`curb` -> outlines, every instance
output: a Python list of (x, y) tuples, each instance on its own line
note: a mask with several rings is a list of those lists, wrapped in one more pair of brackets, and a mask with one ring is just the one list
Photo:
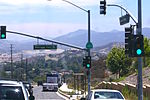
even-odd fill
[(58, 91), (59, 93), (69, 99), (70, 99), (70, 96), (64, 93), (59, 90)]

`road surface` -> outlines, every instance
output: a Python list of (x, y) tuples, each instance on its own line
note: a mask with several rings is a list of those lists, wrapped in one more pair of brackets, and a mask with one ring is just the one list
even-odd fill
[(48, 92), (50, 91), (44, 92), (42, 90), (42, 86), (35, 86), (33, 89), (33, 95), (35, 96), (35, 100), (66, 100), (66, 98), (62, 96), (57, 92)]

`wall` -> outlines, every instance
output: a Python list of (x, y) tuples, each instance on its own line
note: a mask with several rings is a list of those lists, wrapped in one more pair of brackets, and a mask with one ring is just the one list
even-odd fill
[[(131, 93), (137, 94), (137, 89), (136, 85), (129, 84), (129, 83), (124, 84), (119, 82), (106, 82), (104, 81), (100, 83), (93, 89), (102, 89), (100, 88), (107, 89), (113, 89), (118, 90), (122, 92), (124, 88), (126, 88), (130, 91), (128, 92), (133, 92)], [(148, 100), (150, 100), (150, 85), (144, 85), (143, 88), (143, 94), (146, 98), (147, 97)]]

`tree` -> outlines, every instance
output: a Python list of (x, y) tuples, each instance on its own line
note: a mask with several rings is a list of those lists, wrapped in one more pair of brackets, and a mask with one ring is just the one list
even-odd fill
[(125, 49), (123, 48), (117, 47), (116, 47), (112, 48), (112, 49), (109, 53), (106, 60), (106, 65), (108, 68), (112, 73), (117, 75), (118, 73), (119, 77), (125, 75), (129, 72), (131, 64), (132, 64), (132, 59), (126, 56), (125, 53)]
[(150, 39), (146, 38), (144, 38), (144, 49), (145, 55), (143, 59), (144, 64), (143, 62), (144, 66), (144, 67), (148, 66), (148, 65), (150, 62)]

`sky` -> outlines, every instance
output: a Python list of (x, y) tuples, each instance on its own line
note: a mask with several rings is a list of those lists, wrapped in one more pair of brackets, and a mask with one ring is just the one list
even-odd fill
[[(33, 35), (48, 38), (52, 38), (56, 37), (75, 31), (79, 29), (86, 29), (87, 31), (88, 25), (88, 13), (72, 5), (67, 3), (62, 0), (9, 0), (0, 0), (0, 25), (5, 25), (7, 26), (7, 30), (12, 31), (22, 32)], [(100, 32), (106, 32), (114, 30), (124, 31), (124, 27), (128, 27), (130, 24), (134, 24), (134, 23), (130, 18), (130, 23), (125, 25), (120, 26), (119, 22), (119, 18), (120, 16), (126, 14), (123, 10), (121, 14), (121, 9), (116, 7), (107, 7), (106, 13), (105, 17), (104, 15), (100, 15), (100, 0), (67, 0), (77, 5), (86, 10), (90, 10), (91, 14), (91, 30), (92, 30)], [(138, 13), (137, 8), (138, 3), (136, 2), (139, 0), (106, 0), (107, 4), (117, 4), (121, 5), (127, 9), (137, 18)], [(150, 7), (149, 8), (150, 1), (148, 0), (142, 0), (142, 27), (150, 27), (150, 15), (149, 11)], [(15, 35), (8, 35), (8, 38), (13, 38), (11, 37)]]

